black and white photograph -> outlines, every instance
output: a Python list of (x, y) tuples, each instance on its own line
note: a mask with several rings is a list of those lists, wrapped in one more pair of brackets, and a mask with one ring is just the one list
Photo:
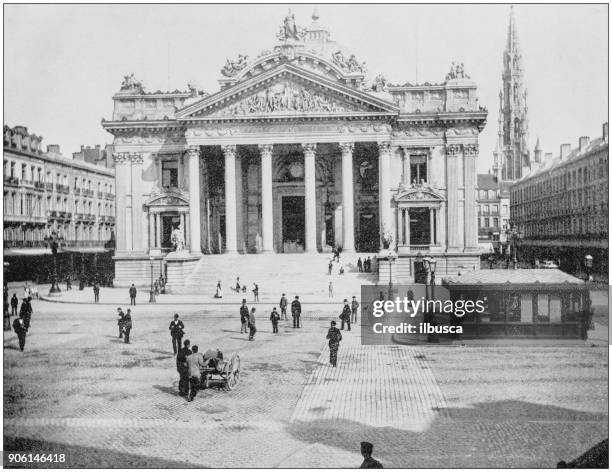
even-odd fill
[(609, 468), (609, 3), (546, 3), (231, 3), (3, 3), (3, 328), (3, 467), (29, 469), (336, 469), (357, 468), (442, 469)]

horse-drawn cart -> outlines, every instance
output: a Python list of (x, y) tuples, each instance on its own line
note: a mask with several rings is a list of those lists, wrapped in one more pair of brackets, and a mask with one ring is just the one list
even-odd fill
[(237, 354), (233, 354), (229, 360), (222, 358), (205, 356), (207, 367), (201, 368), (201, 383), (203, 388), (209, 388), (212, 386), (218, 386), (229, 391), (233, 390), (238, 384), (240, 380), (240, 358)]

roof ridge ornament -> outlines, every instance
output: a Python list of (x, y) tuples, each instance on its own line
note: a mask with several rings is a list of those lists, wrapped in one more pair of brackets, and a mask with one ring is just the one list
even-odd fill
[(226, 63), (221, 70), (222, 75), (226, 77), (231, 77), (235, 75), (246, 67), (248, 62), (248, 55), (238, 54), (238, 59), (234, 60), (226, 59)]
[(282, 42), (286, 42), (291, 40), (298, 41), (302, 41), (306, 33), (305, 29), (297, 26), (295, 22), (295, 15), (290, 8), (286, 17), (285, 17), (278, 33), (277, 34), (277, 38)]

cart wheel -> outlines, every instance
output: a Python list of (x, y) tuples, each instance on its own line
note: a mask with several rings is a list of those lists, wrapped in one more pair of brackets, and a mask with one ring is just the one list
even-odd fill
[(235, 378), (233, 373), (229, 372), (226, 378), (226, 389), (229, 391), (233, 390), (235, 388), (236, 384)]

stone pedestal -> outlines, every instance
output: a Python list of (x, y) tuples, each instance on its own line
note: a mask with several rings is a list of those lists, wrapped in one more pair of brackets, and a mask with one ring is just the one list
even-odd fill
[(186, 280), (191, 274), (195, 268), (200, 256), (190, 254), (188, 251), (182, 251), (178, 252), (171, 252), (165, 257), (167, 270), (166, 293), (175, 293), (177, 289), (183, 286)]

